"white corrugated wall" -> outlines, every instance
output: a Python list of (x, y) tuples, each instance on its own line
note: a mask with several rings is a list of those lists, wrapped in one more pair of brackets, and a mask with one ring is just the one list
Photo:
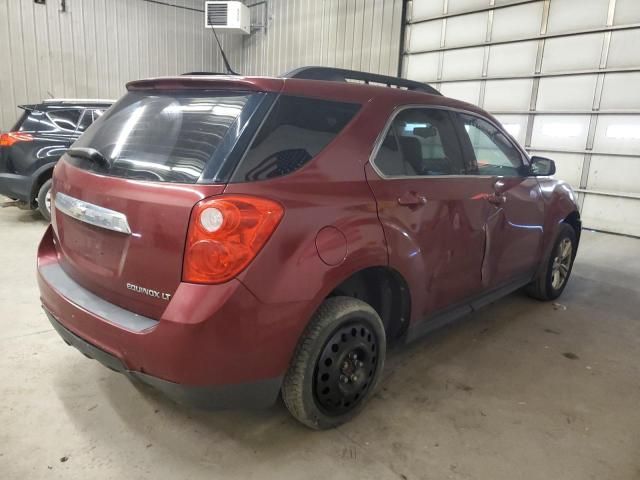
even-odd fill
[[(0, 71), (0, 129), (5, 130), (11, 127), (19, 115), (18, 104), (37, 102), (49, 97), (117, 98), (122, 95), (126, 81), (153, 76), (171, 75), (192, 71), (224, 71), (211, 30), (204, 28), (204, 0), (158, 0), (159, 3), (142, 0), (66, 0), (66, 12), (60, 11), (61, 0), (47, 0), (45, 5), (35, 4), (33, 0), (0, 0), (0, 43), (3, 47), (4, 66)], [(251, 8), (254, 23), (259, 24), (266, 18), (266, 28), (255, 30), (251, 36), (219, 34), (232, 67), (241, 74), (278, 75), (296, 67), (313, 64), (350, 68), (395, 75), (398, 70), (402, 6), (402, 0), (269, 0), (264, 4)], [(245, 0), (250, 5), (259, 1)]]
[[(180, 74), (189, 71), (223, 71), (211, 30), (204, 30), (203, 0), (161, 0), (177, 6), (169, 6), (142, 0), (66, 0), (66, 12), (60, 11), (61, 0), (47, 0), (45, 5), (35, 4), (33, 0), (0, 0), (0, 44), (2, 48), (3, 66), (0, 70), (0, 129), (5, 130), (11, 127), (19, 115), (18, 104), (38, 102), (48, 97), (117, 98), (123, 94), (125, 83), (130, 80), (153, 76)], [(228, 51), (232, 63), (240, 63), (242, 57), (241, 36), (220, 35), (221, 40)]]
[[(267, 29), (255, 31), (253, 35), (243, 38), (243, 61), (237, 69), (245, 74), (278, 75), (300, 66), (315, 65), (332, 66), (394, 75), (398, 73), (399, 52), (402, 9), (402, 0), (268, 0), (267, 4), (251, 8), (253, 24), (262, 24), (266, 12)], [(250, 5), (258, 1), (246, 0), (246, 4)]]

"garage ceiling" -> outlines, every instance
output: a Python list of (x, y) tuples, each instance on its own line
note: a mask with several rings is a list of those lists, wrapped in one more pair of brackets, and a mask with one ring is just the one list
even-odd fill
[(640, 236), (640, 124), (640, 89), (632, 87), (640, 83), (640, 2), (636, 0), (414, 0), (408, 4), (405, 28), (405, 46), (402, 64), (403, 76), (430, 83), (447, 95), (479, 105), (493, 113), (530, 153), (555, 158), (558, 169), (557, 176), (569, 182), (578, 192), (585, 226), (611, 232)]

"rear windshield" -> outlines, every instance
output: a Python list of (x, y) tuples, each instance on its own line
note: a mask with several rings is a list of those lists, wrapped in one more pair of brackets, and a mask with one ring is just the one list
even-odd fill
[(196, 183), (231, 129), (234, 133), (240, 128), (230, 129), (240, 119), (241, 114), (248, 104), (256, 105), (261, 93), (191, 92), (168, 93), (130, 92), (103, 115), (75, 142), (73, 146), (96, 149), (105, 157), (110, 165), (107, 169), (87, 160), (69, 156), (69, 161), (83, 168), (99, 171), (108, 175), (141, 180), (187, 183)]
[(46, 132), (55, 131), (56, 128), (44, 112), (36, 110), (25, 110), (21, 117), (13, 128), (14, 131), (33, 132)]
[(16, 131), (47, 133), (58, 133), (67, 134), (75, 132), (84, 108), (70, 108), (50, 108), (45, 111), (27, 108), (12, 130)]

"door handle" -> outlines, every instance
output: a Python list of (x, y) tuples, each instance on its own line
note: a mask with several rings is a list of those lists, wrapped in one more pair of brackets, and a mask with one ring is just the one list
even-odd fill
[(487, 196), (486, 198), (489, 203), (496, 205), (501, 205), (505, 203), (507, 198), (503, 195), (499, 195), (501, 194), (494, 193)]
[(427, 199), (425, 196), (417, 194), (416, 192), (407, 192), (397, 199), (398, 204), (403, 206), (407, 206), (414, 207), (425, 205), (427, 203)]
[(495, 182), (493, 186), (494, 192), (486, 197), (488, 202), (497, 205), (503, 205), (506, 201), (506, 197), (503, 193), (508, 189), (507, 184), (502, 178), (498, 178)]

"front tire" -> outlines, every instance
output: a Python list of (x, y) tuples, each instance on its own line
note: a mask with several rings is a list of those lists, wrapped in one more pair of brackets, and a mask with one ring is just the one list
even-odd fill
[(564, 223), (560, 225), (559, 231), (549, 256), (546, 260), (545, 268), (532, 283), (526, 287), (526, 292), (534, 298), (545, 301), (555, 300), (561, 295), (569, 279), (572, 269), (577, 249), (577, 238), (574, 229), (569, 225)]
[(37, 198), (38, 209), (42, 216), (49, 222), (51, 221), (51, 192), (52, 180), (50, 179), (43, 183), (39, 190)]
[(301, 338), (282, 386), (282, 395), (285, 405), (293, 416), (308, 427), (319, 430), (336, 427), (348, 421), (361, 411), (380, 379), (386, 352), (386, 338), (383, 323), (374, 309), (365, 302), (349, 297), (331, 297), (322, 304), (315, 314)]

